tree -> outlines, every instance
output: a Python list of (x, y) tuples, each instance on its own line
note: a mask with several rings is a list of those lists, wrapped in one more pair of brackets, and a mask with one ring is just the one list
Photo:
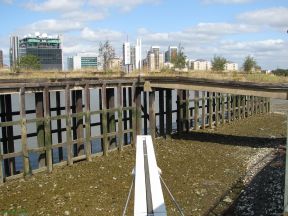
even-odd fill
[(24, 56), (23, 56), (18, 60), (16, 68), (19, 70), (39, 70), (40, 68), (40, 61), (38, 57), (34, 55), (29, 55), (31, 54)]
[(220, 56), (214, 55), (213, 59), (212, 60), (212, 70), (215, 71), (223, 71), (225, 69), (225, 65), (227, 62), (226, 58)]
[(253, 69), (256, 69), (257, 68), (257, 64), (255, 59), (252, 57), (248, 55), (247, 57), (246, 55), (243, 65), (244, 71), (247, 73), (251, 73)]
[(174, 68), (178, 68), (181, 69), (185, 68), (186, 62), (186, 56), (183, 51), (184, 49), (181, 45), (180, 43), (179, 48), (179, 50), (176, 56), (171, 59), (171, 63), (175, 64), (174, 65)]
[(104, 42), (105, 43), (100, 42), (99, 47), (99, 54), (103, 61), (103, 70), (106, 71), (109, 69), (109, 61), (113, 58), (115, 57), (115, 51), (114, 49), (108, 40)]

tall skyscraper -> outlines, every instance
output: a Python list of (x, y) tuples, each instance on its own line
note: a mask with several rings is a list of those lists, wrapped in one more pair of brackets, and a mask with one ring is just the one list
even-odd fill
[(137, 70), (142, 68), (142, 43), (141, 38), (137, 38), (135, 49), (135, 69), (137, 69)]
[(10, 49), (9, 53), (10, 61), (10, 68), (13, 68), (17, 63), (17, 62), (19, 55), (19, 40), (18, 36), (11, 36), (10, 39)]
[(125, 42), (123, 45), (123, 63), (124, 69), (126, 73), (130, 73), (132, 71), (131, 64), (131, 47), (129, 42)]
[(0, 50), (0, 68), (3, 68), (3, 64), (4, 66), (3, 61), (3, 52), (4, 51)]
[(175, 58), (177, 55), (178, 51), (178, 47), (174, 46), (169, 46), (167, 51), (165, 53), (165, 62), (172, 62), (173, 58)]
[(158, 46), (152, 46), (149, 52), (148, 53), (147, 58), (147, 62), (148, 70), (151, 71), (158, 71), (162, 69), (164, 65), (164, 58), (163, 53), (160, 52), (160, 47)]
[(25, 56), (28, 55), (33, 55), (38, 57), (40, 61), (40, 66), (41, 70), (62, 70), (62, 54), (61, 41), (59, 36), (49, 36), (45, 33), (41, 35), (39, 33), (35, 33), (35, 36), (26, 36), (20, 40), (19, 41), (19, 57)]

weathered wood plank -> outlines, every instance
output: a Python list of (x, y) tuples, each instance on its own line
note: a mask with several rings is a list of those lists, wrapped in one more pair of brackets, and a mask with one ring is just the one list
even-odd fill
[(27, 142), (27, 131), (26, 118), (25, 99), (25, 90), (23, 86), (21, 89), (20, 87), (20, 98), (19, 103), (20, 109), (21, 127), (21, 141), (23, 156), (23, 171), (24, 177), (32, 175), (31, 174), (30, 163), (29, 158)]
[(202, 111), (201, 120), (202, 124), (201, 128), (204, 129), (206, 128), (206, 101), (205, 96), (206, 92), (204, 91), (202, 91), (202, 100), (201, 98), (202, 102), (201, 101), (202, 105)]
[(213, 99), (212, 94), (211, 92), (207, 93), (209, 94), (209, 98), (208, 102), (209, 101), (208, 108), (209, 110), (208, 109), (209, 117), (209, 128), (212, 128), (213, 126)]
[(53, 164), (52, 155), (52, 138), (51, 129), (50, 110), (50, 98), (49, 91), (48, 87), (45, 87), (44, 90), (44, 112), (45, 122), (44, 126), (45, 130), (45, 139), (46, 155), (47, 172), (52, 172), (52, 162)]
[[(36, 92), (35, 94), (35, 98), (36, 118), (43, 118), (44, 116), (44, 108), (43, 93), (41, 92)], [(45, 145), (45, 134), (44, 125), (44, 121), (42, 122), (36, 122), (37, 137), (37, 141), (38, 147), (44, 147)], [(38, 159), (39, 168), (46, 166), (46, 156), (45, 152), (40, 152)]]
[(66, 118), (66, 133), (67, 151), (67, 157), (68, 165), (72, 165), (73, 164), (72, 155), (72, 139), (71, 122), (71, 106), (70, 91), (70, 87), (68, 84), (65, 89), (65, 102)]
[(106, 87), (106, 83), (103, 83), (101, 91), (101, 96), (102, 112), (102, 121), (103, 139), (102, 147), (103, 149), (103, 155), (106, 156), (108, 155), (109, 145), (107, 133), (107, 102)]
[(225, 98), (224, 94), (221, 94), (221, 120), (222, 124), (225, 124), (226, 121), (225, 116), (226, 111), (225, 106)]
[(172, 131), (172, 90), (170, 89), (166, 89), (166, 135), (167, 137), (171, 137)]
[(123, 150), (123, 135), (124, 137), (123, 130), (123, 107), (122, 102), (123, 104), (122, 91), (122, 85), (119, 83), (117, 87), (117, 99), (118, 117), (118, 150), (121, 151)]
[(159, 107), (159, 128), (160, 136), (164, 136), (165, 133), (164, 128), (164, 111), (165, 113), (164, 108), (165, 103), (164, 100), (164, 89), (159, 89), (159, 103), (158, 101)]
[[(115, 111), (118, 111), (118, 109), (115, 109), (115, 93), (114, 88), (107, 88), (106, 90), (106, 94), (107, 100), (106, 98), (107, 104), (107, 131), (108, 133), (115, 132), (116, 128), (115, 115)], [(114, 148), (116, 148), (116, 137), (109, 137), (108, 139), (109, 145), (109, 149)]]
[(199, 114), (199, 91), (194, 91), (194, 130), (198, 130), (199, 128), (198, 122)]
[(85, 122), (85, 128), (86, 138), (85, 147), (86, 157), (87, 161), (92, 161), (91, 154), (91, 140), (90, 142), (91, 134), (91, 123), (90, 106), (90, 92), (89, 85), (90, 84), (86, 83), (85, 88), (85, 107), (86, 111)]
[(183, 101), (182, 103), (183, 99), (183, 90), (177, 90), (177, 121), (176, 119), (177, 123), (177, 131), (178, 133), (182, 133), (183, 131)]
[(149, 92), (149, 118), (150, 130), (150, 134), (154, 143), (156, 136), (156, 126), (155, 109), (155, 91), (151, 91), (153, 92)]

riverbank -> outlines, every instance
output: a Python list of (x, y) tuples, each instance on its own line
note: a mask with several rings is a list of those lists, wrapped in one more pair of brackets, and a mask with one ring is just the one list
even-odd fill
[[(212, 210), (217, 214), (221, 214), (232, 205), (233, 201), (239, 194), (228, 194), (230, 190), (237, 185), (242, 190), (248, 171), (257, 165), (263, 158), (277, 154), (279, 145), (285, 145), (286, 125), (284, 115), (268, 114), (253, 117), (228, 124), (215, 129), (206, 129), (180, 136), (173, 136), (169, 141), (162, 138), (158, 139), (155, 145), (157, 162), (163, 173), (163, 178), (184, 211), (186, 215), (203, 215)], [(17, 180), (0, 185), (0, 215), (5, 212), (25, 212), (30, 215), (121, 215), (128, 193), (132, 179), (131, 172), (135, 163), (135, 150), (129, 147), (122, 152), (111, 152), (108, 157), (99, 157), (90, 162), (81, 162), (69, 167), (55, 168), (51, 174), (37, 174), (25, 180)], [(165, 191), (165, 199), (169, 215), (176, 215), (176, 209)], [(133, 201), (129, 203), (128, 215), (132, 215)], [(262, 189), (260, 181), (259, 189)]]

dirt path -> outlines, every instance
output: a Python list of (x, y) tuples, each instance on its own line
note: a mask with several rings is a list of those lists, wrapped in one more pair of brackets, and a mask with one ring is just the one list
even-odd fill
[[(280, 145), (285, 143), (285, 133), (286, 127), (284, 123), (285, 119), (282, 115), (270, 114), (246, 119), (220, 127), (214, 130), (199, 131), (180, 136), (174, 136), (171, 140), (157, 139), (156, 147), (158, 166), (162, 169), (163, 177), (182, 208), (184, 209), (185, 215), (202, 215), (219, 202), (220, 198), (237, 182), (244, 177), (249, 166), (273, 151)], [(4, 215), (5, 212), (11, 215), (21, 212), (28, 215), (121, 215), (132, 179), (131, 174), (135, 160), (135, 150), (129, 147), (121, 153), (115, 152), (110, 153), (108, 157), (93, 158), (93, 162), (81, 162), (69, 167), (55, 168), (52, 174), (37, 174), (26, 180), (18, 180), (6, 183), (0, 187), (0, 215)], [(169, 215), (176, 215), (176, 209), (165, 192), (165, 200)], [(227, 207), (231, 205), (233, 197), (226, 198)], [(132, 215), (133, 202), (130, 202), (128, 215)]]

